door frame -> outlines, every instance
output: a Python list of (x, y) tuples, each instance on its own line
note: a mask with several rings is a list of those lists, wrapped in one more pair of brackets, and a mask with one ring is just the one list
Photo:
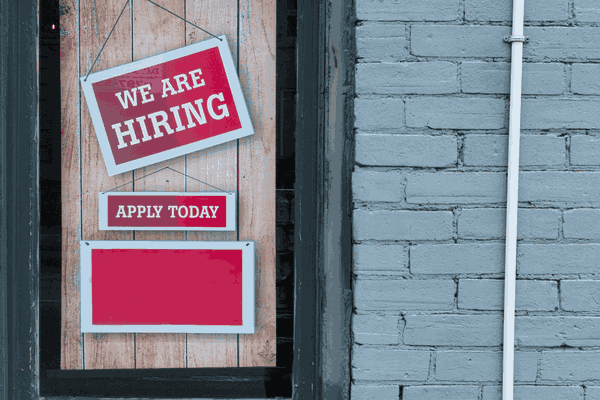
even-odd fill
[[(349, 399), (351, 377), (350, 366), (352, 300), (352, 219), (351, 180), (354, 150), (353, 122), (355, 42), (354, 38), (355, 12), (353, 0), (298, 0), (297, 86), (295, 216), (294, 362), (292, 372), (293, 399)], [(39, 338), (39, 238), (40, 234), (39, 177), (39, 60), (39, 0), (23, 0), (18, 2), (2, 2), (0, 7), (0, 59), (5, 60), (0, 67), (0, 180), (0, 399), (17, 398), (40, 399)]]
[(356, 14), (353, 0), (298, 0), (296, 134), (295, 231), (295, 306), (293, 383), (306, 395), (297, 398), (316, 399), (349, 399), (351, 378), (350, 364), (352, 301), (352, 190), (351, 180), (354, 161), (354, 100), (355, 26)]

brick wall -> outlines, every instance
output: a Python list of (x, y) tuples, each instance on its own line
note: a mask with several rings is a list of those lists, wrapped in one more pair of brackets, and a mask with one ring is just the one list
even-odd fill
[[(353, 182), (354, 298), (352, 369), (353, 377), (352, 400), (501, 400), (504, 249), (510, 67), (510, 46), (501, 40), (511, 32), (512, 0), (357, 0), (357, 46), (355, 120), (356, 148)], [(600, 2), (596, 0), (525, 0), (525, 34), (531, 38), (524, 51), (516, 306), (515, 399), (600, 399), (600, 151)]]

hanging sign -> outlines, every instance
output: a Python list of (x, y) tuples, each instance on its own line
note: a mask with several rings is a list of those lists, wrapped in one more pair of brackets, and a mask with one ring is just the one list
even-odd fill
[(253, 130), (234, 64), (225, 36), (219, 36), (221, 40), (214, 38), (134, 62), (92, 74), (80, 80), (96, 134), (109, 175), (118, 174), (253, 134)]
[(109, 192), (99, 194), (99, 224), (100, 230), (151, 230), (155, 231), (166, 230), (175, 231), (179, 230), (194, 231), (234, 231), (236, 218), (236, 197), (234, 192), (219, 193), (215, 192), (192, 193), (188, 192)]
[(234, 333), (253, 334), (255, 329), (254, 267), (255, 263), (254, 242), (153, 241), (81, 241), (81, 332), (109, 333), (113, 332), (184, 333)]

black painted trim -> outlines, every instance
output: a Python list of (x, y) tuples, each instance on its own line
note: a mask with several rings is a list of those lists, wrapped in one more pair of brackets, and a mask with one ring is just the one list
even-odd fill
[(323, 236), (320, 223), (323, 212), (323, 190), (321, 186), (323, 179), (322, 129), (321, 124), (324, 118), (323, 106), (324, 100), (321, 89), (324, 81), (322, 38), (325, 2), (318, 0), (298, 0), (296, 57), (297, 65), (296, 133), (295, 142), (295, 194), (294, 281), (295, 285), (294, 302), (294, 361), (292, 373), (293, 400), (321, 399), (319, 368), (320, 364), (321, 348), (319, 344), (320, 336), (322, 285), (319, 276), (322, 257), (319, 241)]
[(350, 355), (351, 339), (350, 328), (352, 308), (351, 284), (352, 280), (351, 179), (353, 160), (353, 120), (355, 47), (354, 40), (355, 14), (353, 0), (298, 0), (297, 82), (295, 216), (295, 283), (294, 360), (293, 373), (294, 399), (349, 399), (350, 385)]
[(39, 268), (38, 255), (39, 233), (38, 168), (38, 76), (37, 66), (38, 26), (37, 1), (0, 1), (0, 138), (0, 272), (1, 334), (0, 399), (35, 398), (38, 394), (37, 380), (38, 372), (38, 276)]
[(48, 370), (42, 382), (41, 391), (44, 396), (78, 396), (75, 398), (88, 397), (120, 397), (185, 398), (256, 398), (291, 397), (291, 386), (281, 383), (290, 381), (289, 370), (285, 368), (256, 368), (207, 368), (136, 370)]
[(354, 40), (356, 14), (353, 0), (329, 0), (326, 9), (326, 28), (323, 46), (325, 53), (325, 112), (323, 149), (324, 157), (322, 190), (324, 199), (323, 236), (320, 241), (324, 245), (321, 272), (323, 301), (322, 306), (322, 335), (321, 339), (322, 353), (321, 372), (323, 376), (322, 384), (322, 399), (350, 399), (351, 363), (352, 275), (352, 188), (351, 181), (354, 162), (354, 97), (355, 93), (354, 76), (356, 54)]

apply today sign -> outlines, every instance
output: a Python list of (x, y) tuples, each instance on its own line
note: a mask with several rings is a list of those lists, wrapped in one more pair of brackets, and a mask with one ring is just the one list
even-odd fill
[(213, 192), (201, 192), (197, 193), (183, 192), (115, 192), (113, 193), (99, 193), (99, 230), (165, 230), (174, 231), (178, 230), (199, 231), (234, 231), (236, 215), (236, 196), (234, 192), (217, 193)]
[(128, 64), (109, 69), (80, 78), (81, 84), (108, 172), (111, 176), (250, 135), (254, 133), (230, 51), (225, 36), (220, 36), (220, 40), (214, 38)]

